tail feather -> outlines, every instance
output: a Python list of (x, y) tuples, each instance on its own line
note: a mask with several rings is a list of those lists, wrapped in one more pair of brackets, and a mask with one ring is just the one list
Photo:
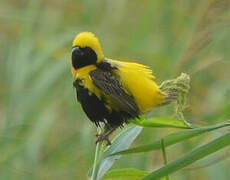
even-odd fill
[(166, 95), (164, 100), (158, 104), (156, 105), (158, 106), (162, 106), (170, 104), (172, 102), (177, 100), (178, 98), (178, 93), (176, 92), (170, 92), (166, 94), (165, 92)]

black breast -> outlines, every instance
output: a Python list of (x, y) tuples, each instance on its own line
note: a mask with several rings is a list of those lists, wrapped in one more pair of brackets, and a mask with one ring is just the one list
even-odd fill
[(123, 111), (117, 111), (113, 109), (112, 112), (107, 109), (105, 100), (104, 99), (100, 99), (93, 93), (89, 93), (89, 90), (81, 85), (81, 80), (76, 79), (73, 84), (76, 89), (77, 96), (77, 100), (81, 103), (82, 107), (88, 118), (98, 126), (99, 122), (103, 122), (107, 125), (111, 127), (121, 126), (125, 122), (130, 118), (132, 118), (129, 114)]

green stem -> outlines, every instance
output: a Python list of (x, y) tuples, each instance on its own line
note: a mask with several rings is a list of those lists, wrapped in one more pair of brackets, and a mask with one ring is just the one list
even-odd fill
[[(100, 154), (102, 146), (102, 143), (104, 142), (101, 141), (97, 143), (96, 146), (95, 155), (94, 160), (92, 173), (91, 180), (97, 180), (97, 176), (99, 168)], [(100, 128), (98, 131), (98, 134), (102, 133), (101, 132)]]
[[(167, 165), (168, 161), (167, 160), (166, 151), (165, 150), (164, 139), (161, 139), (161, 144), (163, 157), (164, 161), (164, 165)], [(167, 180), (169, 180), (169, 176), (167, 174), (166, 179)]]

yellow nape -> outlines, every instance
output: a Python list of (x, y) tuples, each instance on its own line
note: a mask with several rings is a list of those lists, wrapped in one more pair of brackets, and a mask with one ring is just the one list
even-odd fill
[(133, 96), (141, 112), (142, 113), (146, 112), (150, 110), (156, 105), (160, 103), (165, 97), (165, 96), (160, 90), (158, 86), (154, 81), (153, 79), (156, 78), (152, 75), (152, 71), (148, 67), (141, 64), (129, 62), (125, 62), (113, 60), (110, 59), (111, 62), (118, 65), (118, 69), (120, 69), (115, 72), (120, 76), (121, 83), (122, 85), (126, 90), (127, 92)]
[(82, 48), (89, 47), (97, 54), (97, 63), (104, 59), (104, 55), (102, 51), (100, 43), (98, 39), (93, 33), (89, 32), (82, 32), (80, 33), (75, 37), (72, 45), (73, 47), (78, 46)]

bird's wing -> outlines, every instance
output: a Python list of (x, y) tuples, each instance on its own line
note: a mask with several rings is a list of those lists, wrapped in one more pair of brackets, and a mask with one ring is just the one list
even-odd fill
[(99, 69), (95, 70), (90, 72), (90, 76), (95, 86), (98, 88), (111, 98), (114, 103), (118, 106), (121, 111), (124, 111), (128, 113), (133, 117), (137, 117), (139, 113), (139, 109), (133, 97), (126, 93), (119, 81), (118, 77), (115, 75), (110, 71), (106, 71)]

